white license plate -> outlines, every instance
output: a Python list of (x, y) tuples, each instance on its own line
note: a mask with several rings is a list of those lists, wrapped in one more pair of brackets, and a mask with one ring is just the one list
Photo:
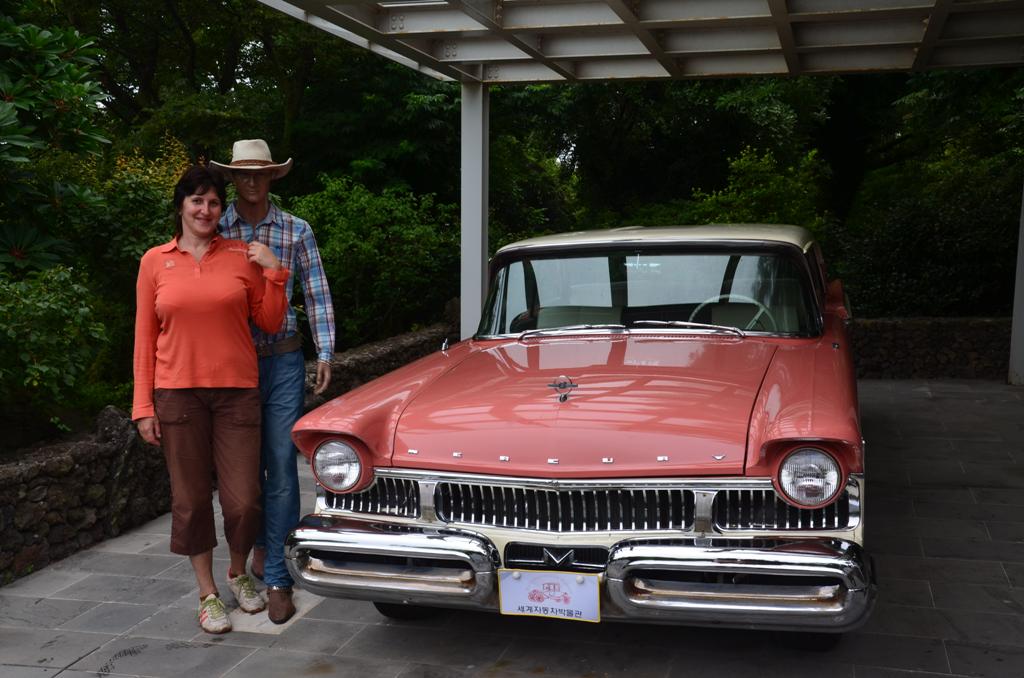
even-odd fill
[(566, 572), (506, 569), (498, 569), (500, 608), (501, 614), (535, 616), (568, 620), (594, 622), (600, 622), (600, 584), (598, 575)]

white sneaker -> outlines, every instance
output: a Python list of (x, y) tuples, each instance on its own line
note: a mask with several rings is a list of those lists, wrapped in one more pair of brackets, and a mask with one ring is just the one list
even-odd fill
[(227, 580), (229, 587), (236, 599), (241, 610), (250, 614), (259, 612), (265, 609), (265, 602), (256, 589), (252, 577), (244, 573), (232, 578), (229, 573)]
[(215, 593), (210, 593), (201, 603), (198, 612), (199, 622), (201, 627), (205, 632), (215, 634), (221, 634), (232, 630), (232, 626), (225, 607), (222, 601)]

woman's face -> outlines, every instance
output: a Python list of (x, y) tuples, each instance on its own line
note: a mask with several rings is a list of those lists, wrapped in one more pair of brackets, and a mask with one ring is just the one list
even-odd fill
[(186, 197), (182, 204), (180, 212), (182, 219), (182, 228), (183, 234), (202, 239), (209, 239), (216, 233), (223, 207), (216, 191), (211, 187), (204, 193), (197, 193)]

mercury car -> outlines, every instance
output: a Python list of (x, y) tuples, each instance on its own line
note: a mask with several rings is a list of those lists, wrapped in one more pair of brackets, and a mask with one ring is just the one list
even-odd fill
[(289, 536), (286, 562), (299, 585), (318, 594), (373, 601), (383, 614), (402, 618), (441, 606), (592, 622), (619, 620), (798, 631), (848, 631), (865, 621), (876, 595), (871, 560), (864, 548), (864, 454), (847, 323), (849, 315), (840, 281), (828, 279), (820, 248), (808, 231), (793, 226), (731, 225), (617, 229), (537, 237), (502, 247), (491, 260), (488, 295), (476, 334), (337, 398), (304, 416), (292, 431), (296, 445), (311, 462), (318, 487), (317, 506)]

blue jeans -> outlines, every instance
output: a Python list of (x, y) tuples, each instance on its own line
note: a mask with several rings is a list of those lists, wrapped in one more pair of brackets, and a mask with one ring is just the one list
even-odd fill
[(264, 581), (269, 586), (291, 586), (293, 581), (287, 570), (284, 558), (284, 543), (289, 531), (299, 523), (300, 499), (296, 462), (297, 451), (290, 437), (291, 429), (302, 413), (305, 387), (305, 365), (302, 350), (259, 358), (259, 384), (262, 406), (261, 478), (263, 510), (263, 532), (256, 545), (265, 547)]

